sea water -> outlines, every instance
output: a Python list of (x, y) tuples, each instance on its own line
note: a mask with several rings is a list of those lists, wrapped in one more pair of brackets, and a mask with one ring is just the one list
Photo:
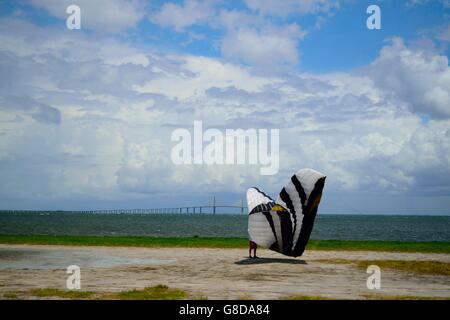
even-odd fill
[[(0, 234), (17, 235), (78, 235), (101, 236), (145, 236), (168, 237), (189, 237), (194, 236), (217, 237), (247, 237), (247, 215), (218, 214), (214, 215), (207, 214), (88, 214), (73, 212), (44, 212), (0, 212)], [(450, 216), (416, 216), (394, 215), (322, 215), (318, 214), (311, 238), (321, 240), (331, 239), (342, 240), (387, 240), (410, 241), (450, 241)]]

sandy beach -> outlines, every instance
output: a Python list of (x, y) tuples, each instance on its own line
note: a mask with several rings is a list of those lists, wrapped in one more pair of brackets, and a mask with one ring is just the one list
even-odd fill
[(246, 249), (168, 248), (92, 247), (33, 245), (9, 245), (1, 244), (0, 249), (0, 298), (6, 294), (19, 293), (19, 298), (36, 298), (26, 293), (35, 288), (51, 288), (66, 289), (66, 268), (70, 265), (78, 265), (81, 269), (81, 291), (116, 292), (133, 289), (139, 289), (160, 284), (185, 290), (193, 297), (212, 299), (282, 299), (293, 295), (323, 297), (337, 299), (364, 299), (378, 295), (388, 296), (445, 297), (450, 298), (450, 277), (445, 275), (427, 275), (387, 269), (382, 269), (380, 290), (369, 290), (366, 285), (368, 275), (365, 270), (351, 264), (337, 262), (343, 259), (352, 261), (373, 260), (436, 261), (450, 263), (450, 254), (353, 251), (306, 251), (302, 257), (295, 259), (286, 257), (268, 250), (258, 250), (259, 259), (248, 259)]

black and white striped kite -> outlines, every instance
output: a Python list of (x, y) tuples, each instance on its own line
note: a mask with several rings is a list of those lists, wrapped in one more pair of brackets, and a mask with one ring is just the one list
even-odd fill
[(247, 199), (249, 214), (248, 229), (250, 240), (261, 246), (288, 256), (292, 256), (297, 257), (302, 255), (310, 237), (320, 201), (326, 177), (320, 172), (310, 169), (301, 169), (291, 177), (290, 181), (283, 187), (276, 201), (275, 201), (258, 188), (250, 188), (247, 192)]

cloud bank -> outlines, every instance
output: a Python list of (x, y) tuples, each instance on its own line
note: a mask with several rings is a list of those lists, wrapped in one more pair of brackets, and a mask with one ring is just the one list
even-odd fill
[[(10, 201), (21, 199), (41, 201), (94, 198), (99, 201), (129, 201), (182, 194), (187, 198), (207, 194), (241, 194), (252, 185), (264, 185), (269, 193), (276, 194), (294, 169), (311, 167), (328, 174), (327, 191), (330, 195), (354, 197), (361, 195), (389, 195), (443, 197), (445, 204), (450, 195), (450, 70), (447, 57), (434, 51), (408, 46), (400, 37), (389, 40), (371, 63), (357, 70), (316, 74), (276, 68), (279, 64), (295, 65), (299, 59), (298, 40), (304, 36), (304, 30), (295, 23), (278, 26), (258, 20), (269, 11), (282, 17), (293, 10), (302, 14), (338, 10), (338, 3), (331, 1), (285, 2), (286, 8), (275, 2), (246, 2), (258, 17), (215, 8), (214, 3), (195, 1), (164, 5), (149, 18), (154, 22), (183, 33), (189, 25), (207, 23), (221, 25), (224, 33), (219, 45), (223, 57), (212, 57), (180, 53), (167, 54), (147, 46), (137, 46), (108, 35), (133, 27), (142, 17), (138, 1), (108, 2), (107, 6), (125, 6), (117, 16), (111, 9), (101, 24), (86, 20), (87, 25), (104, 33), (78, 33), (51, 26), (39, 26), (19, 18), (0, 18), (0, 122), (0, 198)], [(190, 128), (195, 120), (202, 120), (205, 126), (215, 128), (280, 128), (280, 173), (275, 176), (259, 176), (259, 166), (175, 166), (170, 159), (171, 144), (170, 135), (175, 128)], [(59, 7), (48, 1), (32, 0), (33, 4), (48, 10), (51, 15), (59, 16)], [(236, 24), (236, 17), (250, 20), (241, 27)], [(215, 12), (216, 21), (210, 22), (208, 11)], [(102, 4), (89, 2), (88, 8), (93, 10)], [(279, 56), (277, 63), (270, 60), (273, 56)]]

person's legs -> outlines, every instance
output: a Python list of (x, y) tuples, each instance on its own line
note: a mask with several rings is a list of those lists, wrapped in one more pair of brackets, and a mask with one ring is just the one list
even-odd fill
[[(257, 244), (254, 242), (250, 240), (249, 243), (249, 258), (257, 258), (256, 254)], [(251, 253), (252, 252), (252, 249), (254, 253), (253, 257)]]

